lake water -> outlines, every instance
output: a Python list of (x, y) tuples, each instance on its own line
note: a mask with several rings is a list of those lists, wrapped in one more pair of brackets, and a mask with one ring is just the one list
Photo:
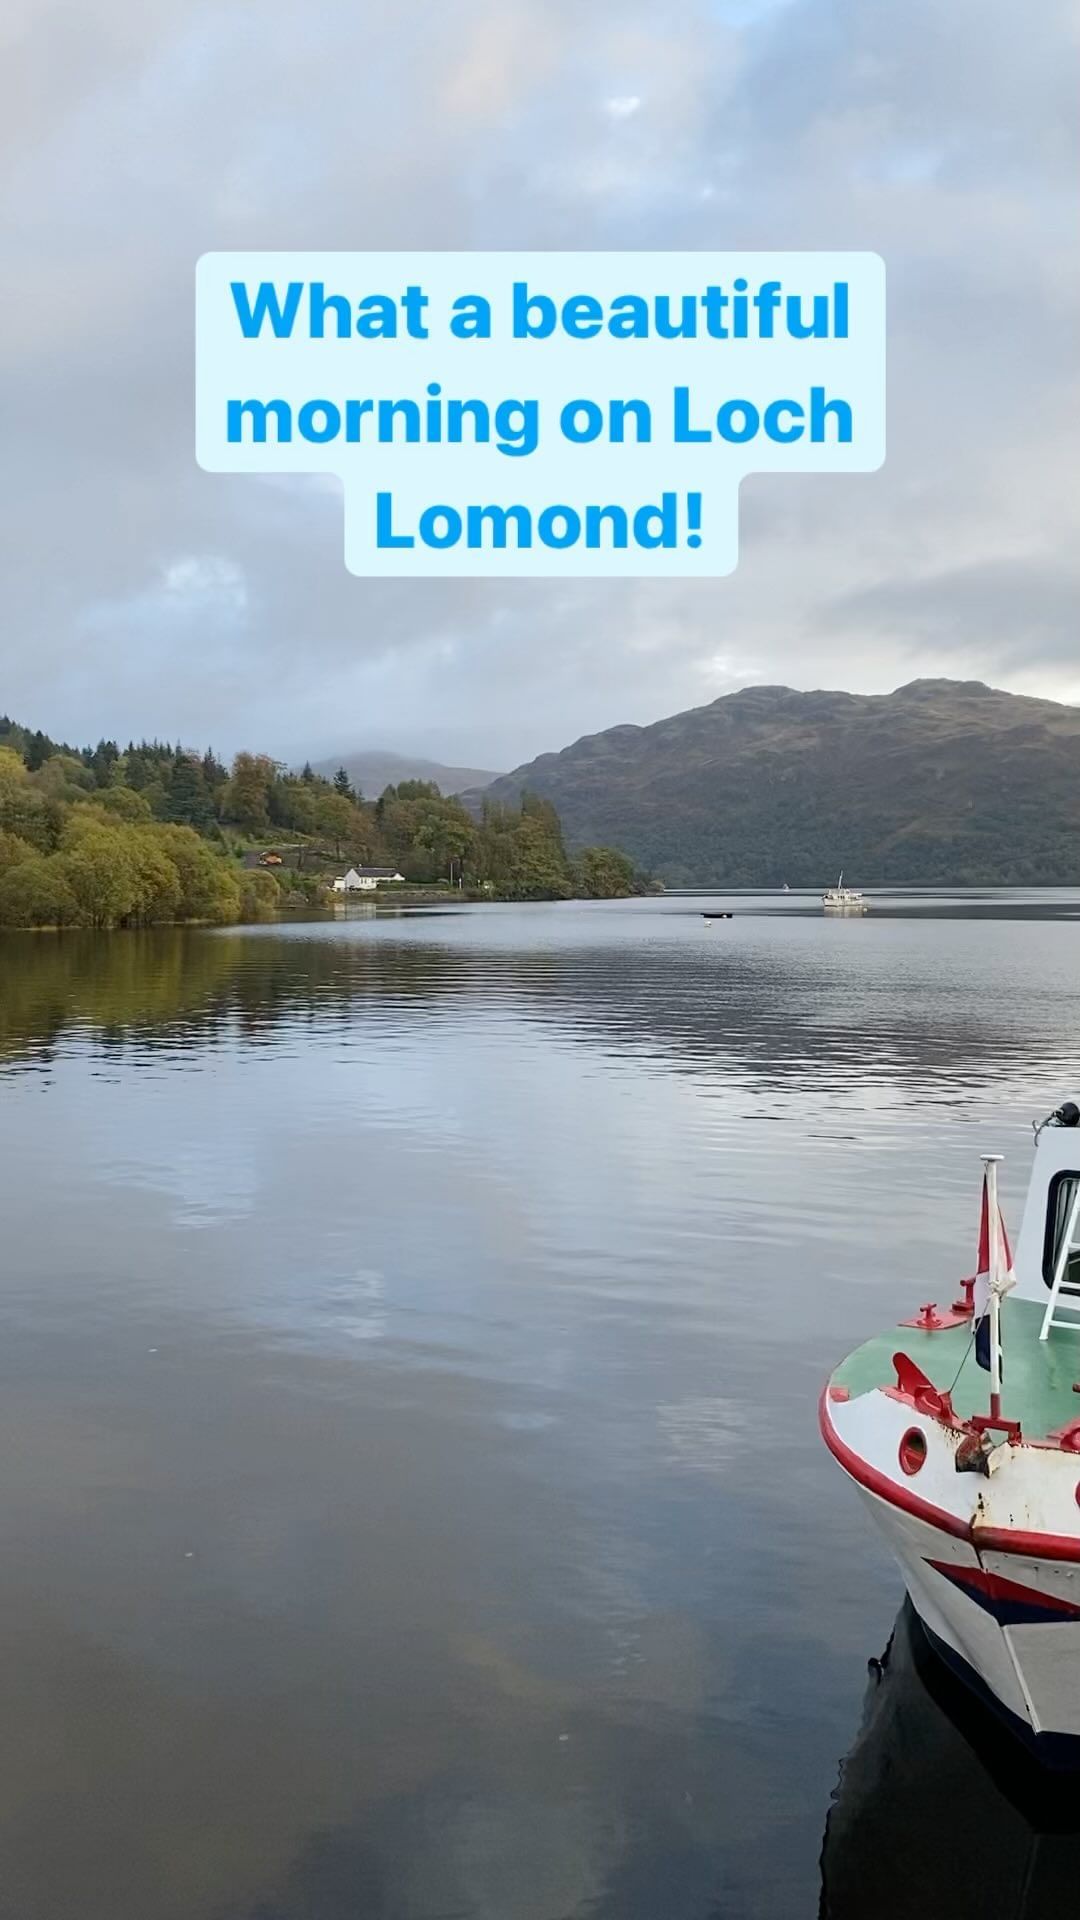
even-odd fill
[[(1015, 1224), (1028, 1170), (1030, 1121), (1080, 1089), (1080, 893), (882, 897), (865, 919), (827, 920), (807, 898), (731, 898), (734, 920), (705, 923), (697, 899), (450, 911), (213, 933), (6, 938), (0, 951), (0, 1141), (5, 1205), (0, 1310), (0, 1917), (8, 1920), (814, 1920), (829, 1802), (901, 1598), (900, 1581), (816, 1431), (822, 1377), (852, 1344), (931, 1297), (948, 1301), (974, 1253), (981, 1151), (1003, 1150), (1006, 1217)], [(879, 1803), (899, 1872), (927, 1846), (925, 1810), (894, 1791)], [(950, 1920), (1007, 1914), (998, 1867), (980, 1883), (974, 1848), (970, 1908), (952, 1894)], [(859, 1882), (850, 1821), (831, 1825), (835, 1884)]]

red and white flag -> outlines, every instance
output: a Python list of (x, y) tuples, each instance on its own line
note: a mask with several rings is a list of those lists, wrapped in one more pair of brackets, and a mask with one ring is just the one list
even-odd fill
[(975, 1328), (975, 1353), (979, 1365), (988, 1371), (992, 1368), (989, 1303), (992, 1289), (1000, 1298), (1016, 1284), (1011, 1249), (1000, 1205), (991, 1196), (990, 1172), (984, 1171), (978, 1255), (973, 1301)]

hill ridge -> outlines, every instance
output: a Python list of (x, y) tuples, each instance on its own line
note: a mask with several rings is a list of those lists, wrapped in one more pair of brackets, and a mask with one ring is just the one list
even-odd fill
[(1080, 708), (1035, 696), (1009, 693), (979, 681), (924, 676), (882, 695), (754, 684), (644, 726), (626, 723), (582, 737), (561, 751), (544, 754), (467, 797), (510, 801), (529, 790), (554, 801), (571, 844), (615, 843), (670, 884), (817, 886), (843, 866), (853, 884), (1066, 884), (1080, 881)]
[(359, 749), (315, 762), (313, 771), (331, 779), (340, 766), (344, 766), (354, 787), (369, 797), (377, 796), (387, 787), (408, 780), (421, 780), (437, 784), (444, 795), (451, 795), (465, 790), (480, 791), (499, 775), (491, 770), (447, 764), (429, 759), (421, 755), (372, 748)]

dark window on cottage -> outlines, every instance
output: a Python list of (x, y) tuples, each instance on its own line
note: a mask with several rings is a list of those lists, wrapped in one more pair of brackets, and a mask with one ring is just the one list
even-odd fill
[(1054, 1176), (1049, 1189), (1043, 1264), (1044, 1281), (1048, 1287), (1052, 1285), (1058, 1262), (1067, 1240), (1065, 1284), (1080, 1289), (1080, 1207), (1077, 1200), (1080, 1195), (1080, 1171), (1066, 1170)]

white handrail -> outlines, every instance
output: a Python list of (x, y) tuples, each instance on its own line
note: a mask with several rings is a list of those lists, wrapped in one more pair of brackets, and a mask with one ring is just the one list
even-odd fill
[(1043, 1320), (1039, 1338), (1042, 1342), (1047, 1339), (1053, 1324), (1064, 1325), (1068, 1322), (1054, 1322), (1054, 1308), (1060, 1295), (1077, 1226), (1080, 1221), (1080, 1180), (1078, 1180), (1063, 1232), (1060, 1246), (1055, 1265), (1050, 1294)]

